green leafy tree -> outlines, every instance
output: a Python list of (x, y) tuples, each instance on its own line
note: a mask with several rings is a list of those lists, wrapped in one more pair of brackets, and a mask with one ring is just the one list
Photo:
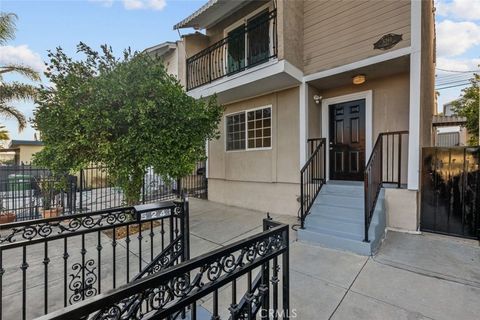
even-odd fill
[(460, 116), (466, 117), (467, 121), (466, 126), (467, 130), (471, 135), (469, 143), (471, 145), (479, 145), (479, 118), (480, 102), (479, 98), (480, 76), (479, 74), (474, 74), (474, 77), (470, 80), (472, 84), (468, 87), (462, 90), (462, 96), (457, 100), (453, 102), (454, 111)]
[(177, 79), (167, 73), (162, 61), (142, 53), (133, 53), (128, 50), (124, 51), (122, 58), (116, 58), (110, 47), (102, 46), (101, 52), (97, 52), (81, 42), (76, 49), (86, 57), (82, 60), (75, 60), (67, 56), (61, 48), (49, 53), (50, 60), (45, 74), (54, 87), (41, 87), (35, 113), (34, 126), (40, 132), (46, 148), (36, 154), (35, 162), (59, 172), (73, 171), (92, 163), (101, 163), (108, 167), (109, 174), (123, 190), (128, 205), (137, 203), (140, 196), (143, 178), (148, 167), (153, 167), (154, 171), (166, 179), (176, 179), (191, 173), (197, 161), (205, 157), (205, 141), (218, 137), (218, 126), (223, 110), (215, 98), (197, 100), (187, 95)]
[[(3, 77), (7, 74), (18, 74), (34, 81), (39, 81), (40, 77), (39, 73), (27, 66), (19, 64), (0, 64), (0, 116), (9, 119), (17, 119), (19, 131), (26, 129), (27, 121), (23, 113), (13, 106), (11, 102), (18, 100), (31, 100), (35, 98), (37, 92), (35, 87), (31, 85), (16, 81), (8, 83), (4, 81)], [(0, 13), (0, 45), (5, 45), (10, 40), (14, 39), (15, 33), (15, 23), (17, 16), (12, 13)]]

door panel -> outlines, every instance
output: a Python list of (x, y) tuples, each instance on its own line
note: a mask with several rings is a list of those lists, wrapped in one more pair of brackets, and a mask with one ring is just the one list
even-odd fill
[(355, 180), (362, 181), (364, 172), (365, 160), (365, 100), (358, 100), (349, 102), (332, 105), (329, 106), (330, 124), (330, 164), (330, 179), (337, 180)]

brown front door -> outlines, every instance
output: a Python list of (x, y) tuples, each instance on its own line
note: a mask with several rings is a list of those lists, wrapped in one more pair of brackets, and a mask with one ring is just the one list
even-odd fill
[(329, 106), (330, 122), (330, 135), (329, 139), (330, 161), (330, 179), (337, 180), (353, 180), (362, 181), (363, 177), (365, 162), (365, 99), (336, 104)]

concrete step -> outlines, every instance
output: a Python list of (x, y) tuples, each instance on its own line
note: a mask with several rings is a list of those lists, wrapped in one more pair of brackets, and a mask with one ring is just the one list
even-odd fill
[[(334, 217), (324, 216), (311, 216), (307, 218), (309, 228), (320, 228), (323, 230), (328, 230), (325, 232), (341, 232), (346, 234), (359, 235), (363, 235), (364, 231), (364, 220), (348, 220), (338, 219)], [(376, 223), (372, 221), (372, 224)]]
[(298, 239), (304, 242), (329, 248), (353, 252), (362, 255), (370, 255), (372, 251), (371, 243), (367, 243), (363, 242), (361, 238), (353, 239), (343, 236), (329, 234), (318, 232), (318, 230), (311, 230), (307, 228), (298, 232)]
[(321, 193), (317, 196), (316, 203), (329, 206), (338, 207), (342, 207), (355, 208), (363, 210), (364, 206), (364, 200), (363, 196), (359, 196), (341, 195), (333, 193)]
[(299, 230), (298, 235), (299, 240), (332, 248), (350, 251), (364, 255), (370, 255), (378, 249), (384, 234), (386, 224), (385, 220), (384, 189), (380, 193), (368, 233), (370, 242), (368, 243), (363, 242), (364, 238), (364, 213), (363, 186), (350, 185), (346, 183), (341, 184), (328, 184), (323, 187), (321, 192), (314, 203), (306, 220), (306, 229)]
[(364, 190), (363, 186), (342, 185), (340, 185), (332, 184), (328, 182), (323, 186), (322, 187), (322, 191), (325, 192), (330, 192), (339, 194), (352, 195), (363, 195), (364, 191)]

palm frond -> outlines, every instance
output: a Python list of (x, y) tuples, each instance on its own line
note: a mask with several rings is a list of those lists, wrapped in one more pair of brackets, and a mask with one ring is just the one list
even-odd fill
[(34, 81), (40, 81), (40, 75), (38, 72), (27, 66), (18, 64), (10, 64), (6, 65), (0, 65), (0, 76), (6, 73), (13, 72), (17, 73)]
[(21, 131), (26, 128), (27, 124), (27, 121), (25, 117), (22, 112), (17, 109), (16, 108), (3, 103), (0, 103), (0, 116), (6, 119), (13, 119), (17, 120), (18, 124), (18, 128), (20, 132)]
[(37, 88), (31, 85), (17, 82), (8, 83), (0, 84), (0, 102), (4, 102), (15, 100), (32, 100), (36, 98), (37, 92)]
[(16, 31), (15, 24), (17, 19), (17, 15), (13, 13), (7, 13), (1, 12), (0, 15), (0, 45), (6, 44), (5, 43), (9, 40), (11, 40), (15, 38), (15, 29)]
[(0, 141), (10, 140), (9, 132), (6, 128), (5, 126), (1, 125), (0, 126)]

